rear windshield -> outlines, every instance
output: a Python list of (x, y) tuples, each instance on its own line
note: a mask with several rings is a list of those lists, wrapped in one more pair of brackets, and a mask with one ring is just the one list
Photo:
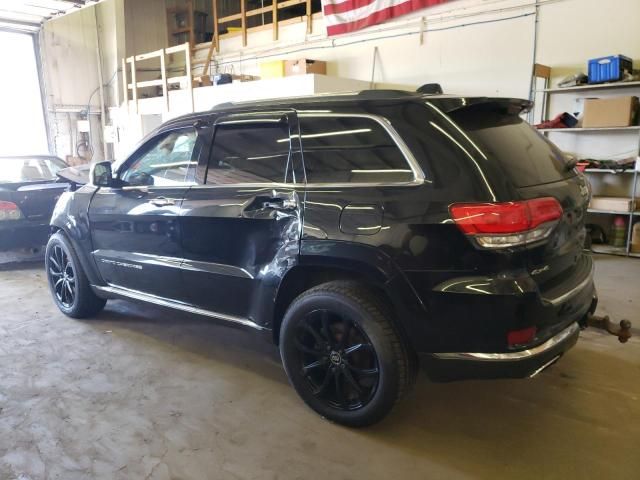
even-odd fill
[(38, 158), (18, 157), (16, 158), (0, 158), (0, 183), (19, 183), (35, 181), (52, 180), (56, 180), (56, 173), (60, 170), (67, 167), (62, 161), (56, 158)]
[(486, 156), (491, 161), (497, 161), (504, 172), (517, 187), (524, 187), (555, 182), (575, 175), (572, 169), (567, 171), (565, 158), (560, 150), (526, 122), (516, 115), (510, 115), (485, 109), (468, 108), (455, 111), (449, 114)]

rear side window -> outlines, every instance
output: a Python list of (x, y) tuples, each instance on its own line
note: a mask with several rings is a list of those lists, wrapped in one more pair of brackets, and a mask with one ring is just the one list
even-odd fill
[(209, 161), (206, 180), (206, 184), (284, 183), (290, 156), (290, 138), (287, 121), (263, 122), (249, 122), (239, 121), (234, 123), (223, 123), (216, 126), (211, 154)]
[(480, 148), (490, 161), (496, 161), (507, 176), (518, 187), (525, 187), (559, 181), (574, 175), (573, 171), (567, 171), (566, 162), (562, 153), (559, 149), (517, 115), (510, 115), (485, 109), (477, 109), (469, 108), (450, 113), (450, 115), (456, 122)]
[(301, 116), (300, 123), (305, 170), (308, 183), (381, 183), (408, 182), (414, 180), (414, 174), (398, 146), (382, 125), (372, 118), (351, 116)]

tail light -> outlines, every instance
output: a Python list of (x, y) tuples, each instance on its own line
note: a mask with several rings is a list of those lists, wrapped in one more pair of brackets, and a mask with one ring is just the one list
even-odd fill
[(15, 203), (7, 201), (0, 201), (0, 221), (11, 220), (17, 220), (23, 218), (22, 214), (19, 208)]
[(462, 203), (450, 205), (450, 214), (455, 223), (466, 235), (474, 237), (480, 246), (493, 249), (521, 246), (547, 238), (564, 213), (557, 199), (550, 197), (546, 197), (524, 201), (496, 203)]

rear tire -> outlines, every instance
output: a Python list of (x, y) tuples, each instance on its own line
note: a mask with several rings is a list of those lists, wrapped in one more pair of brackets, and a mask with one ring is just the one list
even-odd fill
[(69, 241), (63, 233), (57, 232), (50, 237), (45, 252), (45, 266), (50, 290), (55, 303), (62, 313), (73, 318), (85, 318), (94, 316), (104, 308), (107, 301), (95, 295), (72, 246)]
[(366, 286), (353, 281), (333, 281), (313, 288), (303, 293), (292, 302), (284, 317), (280, 334), (280, 350), (283, 363), (291, 383), (305, 403), (322, 416), (337, 423), (352, 427), (361, 427), (371, 425), (383, 419), (410, 388), (413, 369), (412, 356), (396, 329), (388, 306)]

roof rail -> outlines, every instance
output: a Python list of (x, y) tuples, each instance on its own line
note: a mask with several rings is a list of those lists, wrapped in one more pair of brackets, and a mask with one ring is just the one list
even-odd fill
[(387, 89), (382, 89), (378, 90), (362, 90), (356, 94), (361, 97), (374, 99), (383, 98), (400, 98), (409, 96), (413, 96), (416, 94), (410, 91)]

